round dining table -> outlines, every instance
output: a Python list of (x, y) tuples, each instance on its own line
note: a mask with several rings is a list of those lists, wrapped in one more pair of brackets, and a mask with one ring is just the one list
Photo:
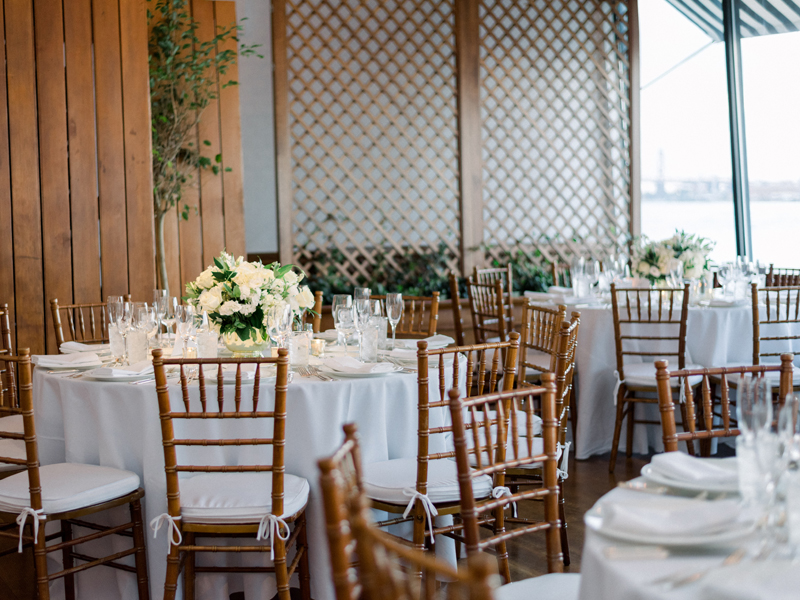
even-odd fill
[[(333, 453), (343, 440), (342, 424), (357, 423), (364, 463), (417, 456), (417, 374), (405, 372), (366, 378), (344, 378), (327, 381), (295, 374), (287, 392), (285, 472), (308, 479), (311, 488), (307, 510), (308, 535), (312, 596), (317, 600), (331, 600), (334, 596), (330, 572), (317, 460)], [(144, 505), (146, 521), (166, 512), (166, 480), (155, 382), (140, 384), (95, 381), (85, 377), (75, 378), (35, 368), (33, 385), (37, 433), (42, 465), (66, 461), (108, 466), (136, 472), (145, 491)], [(229, 598), (229, 594), (243, 590), (248, 598), (272, 598), (275, 592), (274, 578), (267, 574), (200, 574), (197, 579), (197, 600)], [(79, 597), (133, 599), (137, 597), (134, 578), (127, 573), (109, 569), (95, 569), (77, 575)], [(162, 597), (168, 544), (163, 528), (156, 540), (148, 528), (147, 549), (151, 597)], [(242, 455), (249, 450), (228, 448), (223, 458), (227, 464), (253, 464), (256, 454)], [(240, 561), (244, 564), (259, 557), (200, 556), (197, 564), (218, 564), (222, 561)], [(275, 392), (262, 382), (260, 410), (271, 410)], [(431, 426), (443, 425), (449, 417), (444, 407), (431, 409)], [(170, 379), (171, 401), (182, 403), (179, 379)], [(438, 400), (438, 371), (428, 374), (432, 383), (431, 400)], [(431, 439), (431, 452), (443, 450), (446, 442), (441, 435)], [(250, 401), (252, 384), (243, 384), (243, 402)], [(127, 547), (127, 539), (111, 541), (119, 551)], [(233, 386), (225, 385), (225, 397), (233, 396)], [(452, 384), (452, 371), (446, 373), (447, 390)], [(216, 399), (215, 385), (207, 392)], [(124, 511), (111, 517), (128, 518)]]
[[(620, 541), (587, 527), (582, 555), (579, 600), (788, 600), (800, 597), (800, 572), (797, 562), (785, 557), (792, 552), (778, 554), (765, 552), (763, 533), (756, 531), (724, 544), (674, 546)], [(650, 493), (628, 489), (616, 488), (601, 498), (595, 506), (611, 502), (646, 502), (654, 496)], [(631, 484), (644, 483), (644, 478), (636, 478)], [(700, 497), (695, 502), (704, 502)]]

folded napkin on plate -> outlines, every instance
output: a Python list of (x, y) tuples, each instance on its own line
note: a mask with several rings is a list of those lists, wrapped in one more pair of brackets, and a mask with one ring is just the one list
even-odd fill
[(738, 480), (738, 471), (735, 467), (735, 463), (729, 460), (710, 458), (698, 458), (679, 452), (669, 452), (654, 455), (651, 461), (651, 468), (659, 474), (677, 481), (692, 482), (705, 482), (717, 484), (736, 484)]
[(152, 364), (148, 359), (128, 366), (104, 367), (99, 368), (92, 371), (92, 375), (100, 377), (127, 377), (145, 375), (152, 372), (153, 368)]
[(325, 358), (321, 361), (325, 366), (335, 371), (346, 373), (354, 373), (363, 374), (392, 372), (396, 370), (396, 367), (390, 363), (364, 363), (352, 357), (345, 356)]
[(800, 592), (800, 570), (794, 562), (787, 560), (768, 560), (770, 561), (747, 562), (714, 570), (705, 577), (701, 589), (700, 597), (709, 600), (761, 600), (765, 598), (772, 600), (796, 600)]
[(551, 286), (547, 289), (549, 294), (569, 294), (571, 295), (573, 291), (573, 287), (555, 286)]
[(396, 348), (390, 351), (384, 351), (380, 353), (384, 355), (396, 359), (406, 361), (416, 361), (417, 357), (417, 349), (401, 348)]
[(83, 352), (90, 352), (101, 353), (110, 352), (110, 344), (87, 344), (74, 341), (70, 341), (61, 344), (60, 349), (61, 353), (69, 354)]
[(420, 341), (427, 341), (429, 349), (438, 349), (443, 348), (455, 343), (454, 339), (448, 336), (440, 334), (438, 334), (421, 340), (413, 339), (397, 339), (395, 342), (396, 348), (403, 348), (417, 350), (417, 343)]
[(550, 303), (554, 300), (554, 296), (548, 293), (544, 292), (539, 292), (525, 291), (523, 296), (527, 299), (532, 300), (536, 302), (546, 302)]
[(602, 528), (612, 531), (644, 535), (687, 535), (712, 533), (723, 530), (735, 524), (741, 512), (739, 502), (734, 500), (702, 501), (690, 498), (644, 494), (638, 494), (634, 497), (600, 500)]
[(96, 365), (100, 365), (101, 361), (97, 354), (93, 352), (83, 352), (79, 353), (56, 355), (34, 355), (31, 359), (34, 364), (41, 367), (46, 368), (81, 367), (86, 367)]
[(338, 333), (336, 329), (330, 329), (323, 332), (315, 333), (313, 337), (316, 339), (322, 339), (328, 341), (338, 341)]
[(733, 300), (728, 300), (720, 298), (714, 298), (709, 301), (709, 306), (714, 307), (730, 307), (743, 306), (748, 305), (750, 301), (745, 299)]

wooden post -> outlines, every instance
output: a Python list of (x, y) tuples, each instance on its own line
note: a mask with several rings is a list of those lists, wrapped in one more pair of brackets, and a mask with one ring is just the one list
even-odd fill
[(280, 262), (285, 264), (291, 262), (293, 253), (292, 224), (291, 158), (289, 118), (286, 7), (285, 0), (273, 0), (272, 9), (273, 88), (274, 98), (276, 178), (278, 212), (279, 258)]

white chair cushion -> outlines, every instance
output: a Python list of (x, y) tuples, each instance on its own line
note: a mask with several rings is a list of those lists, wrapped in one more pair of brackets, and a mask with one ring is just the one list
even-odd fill
[[(651, 362), (637, 363), (626, 364), (624, 367), (625, 383), (629, 385), (640, 386), (656, 387), (656, 370), (655, 365)], [(703, 377), (698, 375), (689, 378), (689, 382), (692, 386), (701, 383)], [(678, 387), (679, 382), (677, 378), (670, 378), (671, 387)], [(699, 365), (686, 365), (685, 370), (704, 368)]]
[[(84, 508), (114, 499), (134, 491), (139, 487), (139, 477), (134, 473), (109, 467), (72, 463), (62, 463), (42, 466), (39, 470), (42, 487), (42, 505), (45, 514), (51, 514)], [(0, 481), (0, 511), (17, 512), (30, 505), (29, 484), (27, 472), (21, 472)]]
[[(406, 505), (412, 497), (404, 494), (405, 489), (411, 491), (416, 490), (417, 458), (403, 458), (369, 464), (364, 467), (364, 486), (367, 496), (372, 499), (393, 504)], [(428, 467), (428, 496), (433, 503), (459, 502), (460, 498), (456, 461), (449, 459), (430, 460)], [(484, 498), (489, 496), (492, 490), (492, 480), (488, 475), (472, 479), (474, 498)]]
[(577, 600), (580, 586), (581, 578), (580, 574), (572, 573), (553, 573), (506, 584), (496, 589), (494, 595), (495, 600)]
[(24, 434), (24, 429), (23, 418), (21, 414), (19, 415), (13, 415), (0, 418), (0, 431), (8, 433), (15, 433)]
[[(26, 452), (24, 443), (22, 440), (0, 439), (0, 457), (4, 457), (9, 458), (25, 460), (26, 458)], [(0, 463), (0, 472), (22, 469), (25, 466), (7, 463)]]
[[(272, 473), (208, 473), (180, 479), (181, 511), (183, 522), (208, 523), (242, 523), (259, 522), (266, 514), (272, 514)], [(284, 512), (278, 517), (288, 517), (300, 511), (307, 503), (309, 495), (309, 485), (306, 479), (286, 473), (284, 477)]]

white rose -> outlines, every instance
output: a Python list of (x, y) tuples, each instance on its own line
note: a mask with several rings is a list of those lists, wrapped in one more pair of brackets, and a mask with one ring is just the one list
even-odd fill
[(203, 289), (208, 289), (213, 287), (216, 282), (213, 276), (213, 272), (211, 268), (208, 268), (200, 274), (196, 280), (198, 286)]
[(213, 287), (213, 288), (203, 291), (198, 298), (198, 303), (202, 309), (208, 312), (215, 312), (222, 302), (222, 289), (218, 286)]
[(640, 274), (647, 275), (650, 271), (650, 266), (647, 262), (643, 261), (640, 261), (637, 266), (637, 270)]
[(249, 297), (251, 294), (251, 289), (249, 285), (245, 284), (239, 284), (240, 296), (243, 299)]
[(274, 279), (271, 284), (271, 289), (278, 293), (282, 293), (284, 291), (285, 285), (284, 281), (280, 279)]
[(218, 311), (220, 315), (227, 316), (240, 311), (241, 305), (237, 302), (232, 300), (226, 302), (222, 304)]
[(292, 271), (289, 271), (289, 272), (285, 274), (283, 278), (286, 284), (291, 285), (292, 285), (296, 284), (299, 280), (297, 274)]
[(651, 266), (649, 270), (649, 274), (654, 277), (660, 277), (661, 273), (658, 267), (655, 266)]
[(244, 315), (249, 315), (253, 313), (257, 308), (258, 304), (249, 303), (244, 305), (239, 305), (239, 312)]
[(300, 291), (297, 297), (297, 301), (300, 308), (313, 308), (315, 300), (314, 296), (310, 290), (307, 286), (303, 286)]
[(266, 269), (265, 267), (264, 272), (264, 282), (267, 283), (275, 279), (275, 277), (274, 272), (270, 269)]
[(287, 296), (291, 298), (296, 296), (299, 294), (299, 290), (297, 285), (291, 285), (286, 292)]

